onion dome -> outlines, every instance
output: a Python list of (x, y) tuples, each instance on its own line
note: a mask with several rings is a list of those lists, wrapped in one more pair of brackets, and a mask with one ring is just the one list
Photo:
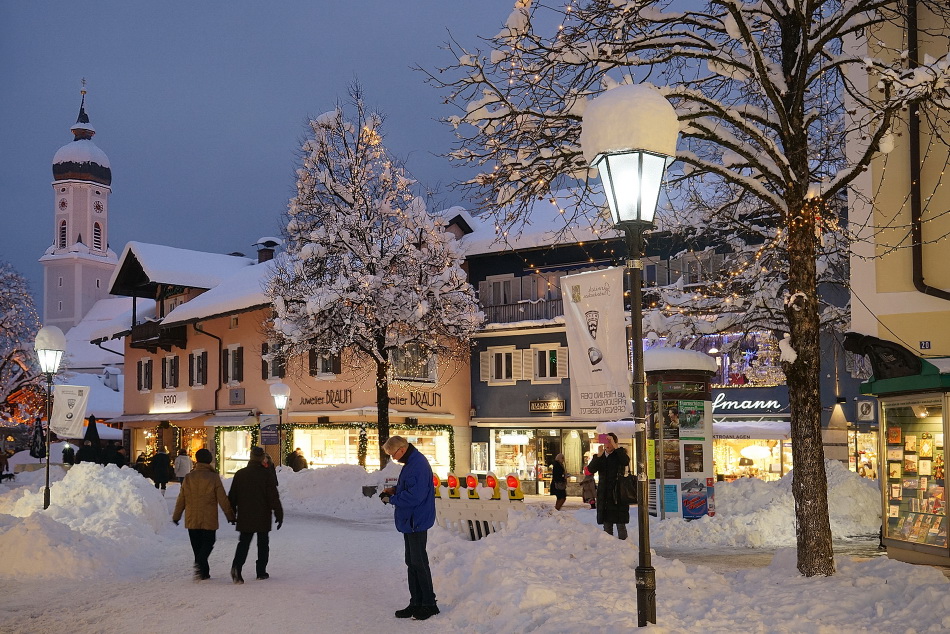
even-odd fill
[(54, 180), (80, 180), (96, 182), (107, 186), (111, 184), (111, 170), (109, 160), (105, 153), (93, 143), (92, 138), (95, 133), (95, 129), (89, 122), (89, 118), (84, 109), (85, 89), (83, 95), (79, 114), (76, 123), (70, 128), (74, 135), (74, 140), (58, 150), (54, 156), (52, 169)]

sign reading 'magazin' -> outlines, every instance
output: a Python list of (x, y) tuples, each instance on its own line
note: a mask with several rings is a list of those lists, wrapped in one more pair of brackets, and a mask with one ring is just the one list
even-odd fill
[(564, 412), (566, 409), (566, 402), (562, 399), (546, 399), (544, 400), (533, 400), (529, 401), (529, 412), (543, 412), (547, 413), (554, 412)]

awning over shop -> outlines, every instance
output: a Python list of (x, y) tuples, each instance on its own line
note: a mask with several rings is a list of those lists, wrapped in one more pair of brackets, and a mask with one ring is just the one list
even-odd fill
[(109, 419), (109, 422), (120, 422), (124, 423), (145, 422), (174, 421), (189, 420), (210, 414), (210, 412), (204, 411), (200, 412), (159, 413), (141, 414), (133, 414), (123, 415)]
[(207, 427), (232, 426), (243, 426), (256, 425), (260, 422), (252, 410), (218, 410), (203, 423)]
[(756, 422), (734, 421), (713, 422), (713, 439), (720, 439), (778, 440), (785, 440), (790, 438), (790, 423), (786, 421), (760, 421)]

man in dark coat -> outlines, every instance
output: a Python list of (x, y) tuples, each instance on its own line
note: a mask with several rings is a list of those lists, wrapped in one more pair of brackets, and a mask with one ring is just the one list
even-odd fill
[(630, 520), (629, 506), (619, 501), (619, 478), (623, 476), (630, 463), (630, 459), (625, 449), (619, 446), (616, 434), (608, 433), (598, 453), (590, 462), (587, 469), (592, 473), (599, 473), (596, 503), (597, 521), (609, 535), (613, 535), (613, 528), (616, 523), (618, 539), (626, 540), (628, 535), (627, 526)]
[(150, 462), (151, 476), (156, 488), (165, 491), (166, 486), (170, 479), (172, 471), (171, 466), (171, 462), (166, 447), (160, 446), (157, 452), (152, 457)]
[(79, 464), (83, 462), (97, 462), (96, 453), (90, 440), (85, 440), (75, 456), (75, 464)]
[(303, 454), (301, 448), (296, 448), (294, 452), (289, 453), (286, 460), (287, 466), (290, 466), (295, 473), (308, 468), (308, 463), (306, 458)]
[(384, 489), (380, 496), (383, 501), (394, 506), (395, 529), (404, 535), (405, 562), (407, 566), (410, 602), (407, 607), (395, 612), (396, 617), (423, 620), (440, 613), (436, 600), (426, 548), (428, 529), (434, 526), (436, 515), (433, 480), (433, 474), (428, 459), (402, 436), (391, 436), (383, 445), (384, 452), (404, 465), (399, 474), (396, 486)]
[(110, 441), (102, 454), (102, 465), (117, 464), (117, 448), (114, 441)]
[(236, 584), (243, 584), (242, 569), (248, 554), (252, 538), (257, 535), (258, 556), (256, 563), (256, 575), (259, 580), (268, 579), (269, 575), (266, 570), (269, 558), (269, 533), (271, 529), (272, 515), (276, 522), (276, 530), (282, 528), (283, 512), (279, 497), (276, 479), (268, 468), (263, 465), (264, 451), (262, 447), (252, 447), (248, 465), (235, 473), (228, 496), (231, 505), (236, 515), (236, 529), (240, 534), (231, 570), (232, 581)]

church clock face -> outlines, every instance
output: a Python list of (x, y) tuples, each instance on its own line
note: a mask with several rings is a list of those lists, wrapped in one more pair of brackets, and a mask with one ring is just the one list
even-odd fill
[(96, 213), (101, 213), (103, 210), (103, 205), (101, 201), (96, 201), (94, 204), (94, 209)]
[(61, 210), (65, 210), (68, 206), (68, 201), (64, 198), (59, 201), (59, 207)]

